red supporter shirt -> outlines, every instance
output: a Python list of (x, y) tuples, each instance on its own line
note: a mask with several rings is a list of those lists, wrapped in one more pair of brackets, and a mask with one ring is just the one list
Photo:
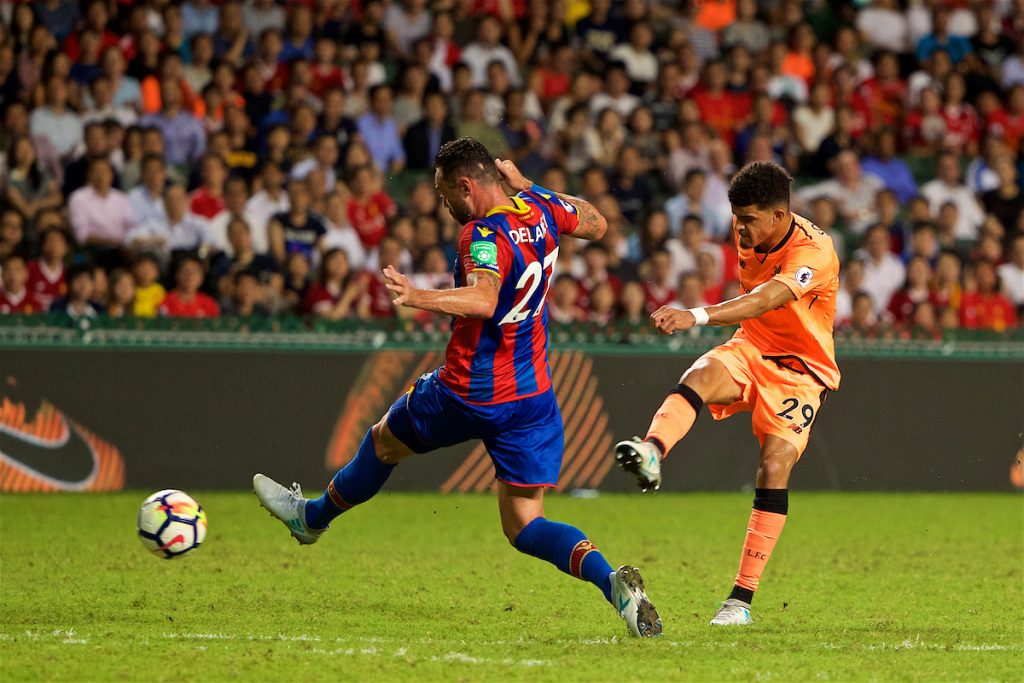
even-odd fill
[(907, 86), (903, 81), (899, 80), (884, 82), (872, 77), (864, 82), (859, 89), (859, 93), (864, 103), (869, 127), (873, 129), (883, 126), (894, 126), (898, 124), (903, 108), (907, 93)]
[(598, 286), (605, 283), (609, 284), (614, 292), (617, 301), (619, 297), (622, 287), (622, 280), (609, 272), (604, 280), (594, 280), (590, 276), (586, 276), (580, 280), (580, 296), (577, 304), (585, 309), (590, 307), (590, 297), (593, 290)]
[(41, 313), (47, 311), (47, 306), (40, 302), (30, 290), (24, 289), (20, 296), (15, 296), (0, 286), (0, 314), (11, 314), (16, 313), (27, 314)]
[(980, 140), (981, 124), (980, 119), (971, 105), (961, 105), (956, 107), (946, 106), (942, 108), (942, 117), (946, 124), (946, 136), (944, 140), (944, 145), (958, 151), (962, 151), (970, 143), (976, 143)]
[(917, 304), (926, 301), (931, 302), (936, 308), (940, 307), (936, 297), (930, 293), (922, 302), (916, 302), (909, 296), (905, 290), (899, 290), (893, 294), (887, 307), (889, 312), (893, 317), (894, 322), (898, 324), (906, 323), (911, 321)]
[[(80, 61), (82, 55), (78, 33), (73, 33), (64, 40), (62, 47), (64, 51), (73, 62)], [(120, 48), (121, 39), (111, 31), (104, 29), (100, 37), (100, 44), (97, 52), (102, 55), (105, 50), (110, 47), (115, 47)]]
[(715, 284), (705, 289), (703, 293), (704, 301), (710, 304), (716, 304), (721, 302), (721, 297), (723, 288), (723, 284)]
[(724, 91), (718, 94), (714, 94), (702, 89), (697, 89), (692, 94), (692, 98), (696, 103), (701, 113), (702, 120), (719, 134), (730, 146), (734, 145), (737, 127), (747, 119), (751, 109), (751, 101), (749, 95)]
[(367, 294), (370, 303), (369, 310), (371, 316), (375, 318), (390, 318), (395, 316), (395, 311), (390, 290), (387, 289), (382, 275), (368, 275), (369, 279), (367, 287)]
[(380, 191), (371, 196), (366, 202), (361, 202), (352, 197), (348, 205), (348, 216), (351, 224), (357, 232), (364, 247), (371, 249), (379, 244), (387, 232), (387, 218), (395, 211), (395, 204), (386, 192)]
[(648, 281), (644, 281), (643, 287), (646, 300), (648, 313), (652, 313), (662, 307), (670, 304), (676, 300), (676, 289), (669, 287), (664, 287), (656, 285)]
[(160, 315), (168, 317), (191, 318), (220, 318), (220, 310), (218, 304), (209, 296), (201, 292), (197, 292), (191, 301), (186, 302), (176, 290), (169, 291), (158, 309)]
[(328, 89), (338, 87), (345, 88), (345, 78), (344, 73), (338, 65), (325, 65), (317, 63), (312, 65), (311, 69), (312, 75), (312, 82), (309, 89), (318, 97), (322, 97)]
[(65, 275), (66, 269), (62, 263), (56, 272), (49, 272), (40, 259), (33, 259), (27, 266), (29, 275), (27, 289), (34, 295), (38, 302), (42, 303), (48, 309), (54, 300), (64, 297), (67, 293), (67, 288)]
[(987, 125), (987, 133), (1000, 136), (1011, 150), (1019, 150), (1024, 139), (1024, 112), (1014, 115), (1000, 108), (988, 118)]
[(1017, 325), (1016, 314), (1012, 304), (1004, 295), (998, 293), (988, 294), (983, 294), (976, 292), (966, 292), (962, 295), (960, 311), (961, 326), (968, 329), (985, 329), (1000, 332)]
[[(508, 19), (504, 14), (506, 3), (501, 0), (472, 0), (471, 16), (478, 17), (488, 14), (502, 20)], [(516, 19), (521, 19), (526, 16), (527, 6), (527, 0), (511, 0), (510, 4), (513, 14)]]
[(212, 196), (206, 187), (201, 187), (191, 193), (190, 198), (190, 208), (191, 212), (208, 220), (210, 220), (224, 209), (226, 205), (223, 196), (217, 197)]

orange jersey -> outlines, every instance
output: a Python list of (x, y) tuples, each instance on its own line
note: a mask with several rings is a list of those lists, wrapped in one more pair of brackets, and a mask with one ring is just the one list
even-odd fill
[(761, 353), (764, 358), (798, 366), (830, 390), (839, 389), (840, 373), (835, 358), (833, 332), (839, 271), (839, 262), (831, 238), (808, 220), (793, 213), (793, 221), (785, 238), (767, 254), (740, 247), (734, 224), (733, 234), (739, 256), (740, 282), (745, 293), (770, 280), (778, 281), (790, 289), (796, 299), (753, 319), (743, 321), (735, 336), (749, 340)]

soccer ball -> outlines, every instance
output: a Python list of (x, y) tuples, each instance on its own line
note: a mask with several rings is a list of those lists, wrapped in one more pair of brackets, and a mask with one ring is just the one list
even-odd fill
[(207, 528), (207, 517), (199, 503), (180, 490), (168, 489), (154, 493), (143, 502), (138, 514), (137, 526), (140, 539), (146, 548), (163, 559), (172, 559), (181, 556), (199, 546), (204, 541)]

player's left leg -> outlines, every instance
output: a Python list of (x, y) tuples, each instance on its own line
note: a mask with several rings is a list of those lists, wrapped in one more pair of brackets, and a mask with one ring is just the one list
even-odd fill
[(755, 485), (755, 495), (740, 560), (739, 568), (734, 586), (728, 598), (716, 613), (711, 621), (711, 625), (740, 625), (750, 623), (750, 607), (764, 570), (785, 524), (788, 512), (788, 481), (790, 473), (800, 456), (798, 449), (791, 442), (774, 435), (768, 435), (764, 437)]
[(614, 570), (585, 534), (574, 526), (545, 519), (543, 503), (544, 489), (555, 485), (558, 480), (564, 445), (563, 421), (552, 390), (543, 394), (518, 401), (505, 418), (495, 420), (494, 431), (483, 439), (493, 462), (499, 486), (499, 506), (503, 531), (511, 544), (521, 552), (549, 562), (565, 573), (595, 585), (626, 621), (632, 634), (638, 636), (653, 636), (661, 633), (661, 620), (645, 593), (643, 580), (635, 568), (627, 565)]
[(646, 594), (643, 579), (634, 567), (626, 565), (614, 570), (593, 543), (577, 528), (567, 524), (548, 520), (544, 516), (542, 487), (521, 487), (499, 481), (499, 508), (503, 530), (510, 543), (519, 551), (549, 562), (565, 573), (595, 585), (626, 622), (632, 634), (639, 637), (653, 637), (661, 634), (662, 627), (661, 619)]

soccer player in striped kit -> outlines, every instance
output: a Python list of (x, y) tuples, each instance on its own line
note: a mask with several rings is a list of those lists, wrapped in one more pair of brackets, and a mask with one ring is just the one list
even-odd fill
[[(333, 477), (321, 498), (306, 500), (296, 484), (289, 489), (258, 473), (253, 487), (263, 506), (287, 525), (293, 536), (303, 545), (316, 542), (333, 519), (376, 494), (399, 462), (411, 455), (481, 438), (495, 466), (501, 522), (506, 537), (518, 551), (546, 560), (568, 574), (593, 583), (626, 621), (631, 634), (644, 637), (661, 634), (661, 619), (645, 593), (643, 580), (636, 568), (625, 564), (615, 571), (588, 538), (577, 528), (544, 518), (544, 490), (557, 484), (564, 443), (563, 425), (549, 374), (546, 298), (562, 235), (596, 241), (604, 235), (608, 224), (588, 201), (548, 191), (526, 180), (512, 162), (492, 160), (484, 146), (472, 138), (462, 138), (443, 145), (435, 160), (435, 184), (452, 216), (464, 225), (459, 241), (454, 290), (418, 290), (390, 264), (383, 270), (396, 304), (449, 315), (455, 319), (443, 367), (420, 378), (367, 433), (354, 459)], [(517, 193), (507, 197), (502, 182)]]

